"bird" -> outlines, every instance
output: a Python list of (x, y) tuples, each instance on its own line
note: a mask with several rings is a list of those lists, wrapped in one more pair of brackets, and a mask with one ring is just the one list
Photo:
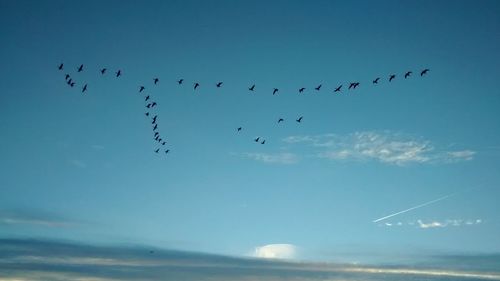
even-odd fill
[(219, 82), (216, 84), (216, 88), (217, 86), (218, 88), (222, 86), (223, 82)]
[(148, 116), (150, 115), (149, 112), (146, 112), (145, 115)]
[(67, 80), (71, 77), (70, 76), (69, 74), (65, 74), (65, 80)]
[(158, 116), (156, 115), (151, 119), (153, 120), (153, 124), (156, 123), (156, 120)]
[(278, 123), (283, 122), (285, 120), (283, 118), (279, 118)]
[(396, 75), (394, 74), (392, 74), (391, 76), (390, 74), (389, 81), (390, 83), (394, 78), (395, 80)]
[(265, 144), (265, 140), (264, 139), (261, 143), (261, 144)]
[(304, 116), (300, 116), (297, 120), (296, 118), (296, 122), (300, 123), (302, 121), (303, 117)]
[(420, 76), (424, 76), (423, 75), (427, 74), (427, 72), (431, 69), (425, 69), (421, 71)]
[(147, 108), (151, 108), (151, 103), (150, 103), (146, 105)]
[(145, 87), (144, 86), (140, 86), (139, 90), (139, 94), (140, 93), (145, 90)]
[(156, 123), (154, 127), (153, 126), (153, 131), (155, 131), (158, 127), (158, 125)]
[(101, 74), (104, 75), (107, 69), (105, 68), (104, 68), (100, 70)]
[(82, 89), (82, 93), (84, 93), (87, 89), (87, 84), (85, 84)]
[(274, 88), (273, 91), (273, 95), (275, 95), (279, 90), (280, 89)]
[(157, 135), (157, 137), (156, 135), (154, 139), (157, 141), (159, 140), (159, 135)]
[(177, 82), (179, 85), (183, 83), (184, 79), (181, 79), (177, 80)]
[(121, 70), (118, 70), (116, 73), (116, 77), (122, 76), (121, 75)]
[(340, 92), (343, 85), (341, 85), (337, 87), (334, 91), (335, 92)]
[(380, 78), (378, 76), (376, 79), (371, 82), (374, 84), (378, 84), (378, 82)]
[(147, 101), (151, 98), (150, 97), (149, 95), (145, 97), (145, 101)]
[(409, 71), (405, 73), (404, 77), (405, 79), (409, 77), (412, 73), (412, 71)]
[(254, 91), (255, 87), (255, 84), (252, 85), (252, 86), (248, 88), (250, 91)]
[(159, 78), (154, 78), (153, 80), (155, 85), (159, 82)]
[(170, 150), (168, 149), (164, 151), (166, 152), (164, 153), (168, 154)]
[(306, 88), (303, 87), (299, 89), (299, 93), (303, 93), (303, 92)]
[(195, 90), (201, 85), (199, 83), (194, 83), (194, 90)]
[(152, 102), (151, 105), (151, 107), (154, 107), (158, 104), (156, 102)]
[(318, 85), (315, 89), (316, 91), (320, 91), (320, 90), (322, 86), (322, 84)]
[(73, 82), (71, 78), (68, 80), (67, 79), (67, 84), (70, 85), (71, 85), (72, 81)]
[(155, 153), (158, 153), (159, 152), (159, 148), (155, 150)]
[(158, 141), (159, 142), (161, 143), (162, 142), (162, 138), (159, 138)]
[(259, 142), (260, 137), (256, 137), (258, 138), (254, 139), (255, 142)]
[(59, 70), (63, 70), (64, 65), (65, 64), (61, 63), (58, 68)]
[(354, 86), (354, 89), (356, 89), (356, 87), (360, 85), (359, 81), (358, 83), (357, 81)]
[(71, 82), (70, 86), (73, 87), (75, 86), (75, 82)]
[(78, 72), (81, 72), (83, 69), (83, 64), (81, 64), (78, 69)]
[(237, 130), (237, 132), (240, 132), (242, 129), (242, 127), (238, 127)]
[(154, 135), (155, 137), (160, 135), (159, 134), (158, 132), (157, 132), (156, 131)]
[(348, 88), (349, 89), (354, 89), (360, 84), (357, 82), (354, 82), (350, 83), (350, 84)]
[(167, 142), (162, 142), (163, 147), (166, 143)]

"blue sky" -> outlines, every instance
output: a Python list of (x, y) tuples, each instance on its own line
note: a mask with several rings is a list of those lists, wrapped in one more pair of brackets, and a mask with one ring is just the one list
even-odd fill
[[(0, 82), (0, 152), (0, 237), (43, 237), (75, 240), (90, 243), (142, 243), (160, 247), (241, 256), (254, 254), (259, 247), (275, 244), (292, 245), (294, 258), (331, 261), (352, 254), (363, 256), (383, 254), (426, 252), (498, 252), (500, 232), (498, 174), (500, 139), (498, 73), (500, 41), (500, 5), (494, 1), (423, 1), (402, 3), (395, 1), (212, 1), (84, 1), (0, 1)], [(149, 118), (145, 117), (144, 96), (149, 94), (156, 102), (160, 131), (168, 140), (169, 155), (155, 155)], [(377, 223), (372, 220), (451, 194), (450, 198)], [(71, 89), (64, 82), (65, 72), (75, 78), (77, 85)], [(345, 89), (350, 81), (360, 81), (360, 87), (352, 92)], [(257, 135), (266, 139), (265, 146), (252, 141)], [(118, 79), (110, 75), (120, 68), (124, 74)], [(334, 87), (344, 84), (341, 94), (333, 94)], [(408, 79), (401, 77), (409, 69), (415, 73)], [(89, 84), (86, 94), (79, 92), (83, 83)], [(432, 70), (421, 78), (419, 72), (426, 67)], [(103, 66), (110, 70), (105, 76), (98, 74)], [(75, 72), (80, 63), (86, 65), (82, 73)], [(390, 84), (386, 78), (393, 73), (398, 75)], [(381, 82), (375, 86), (370, 81), (381, 76)], [(194, 81), (202, 86), (195, 92), (192, 88)], [(257, 85), (253, 94), (246, 89), (253, 84)], [(300, 87), (307, 87), (304, 95), (297, 94)], [(147, 87), (144, 93), (138, 94), (139, 85)], [(225, 81), (220, 90), (214, 86), (219, 81)], [(186, 80), (181, 87), (176, 82), (180, 77)], [(279, 95), (272, 95), (273, 87), (279, 88)], [(161, 79), (158, 85), (152, 85), (154, 77)], [(319, 93), (312, 89), (322, 83)], [(62, 61), (65, 70), (56, 69)], [(300, 124), (293, 120), (305, 116)]]

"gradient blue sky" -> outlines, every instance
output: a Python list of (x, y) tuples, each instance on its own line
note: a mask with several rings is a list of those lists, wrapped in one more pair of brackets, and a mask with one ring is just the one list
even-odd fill
[[(0, 133), (0, 237), (44, 237), (76, 240), (91, 243), (142, 243), (162, 247), (232, 255), (246, 255), (261, 245), (285, 243), (298, 247), (297, 259), (329, 260), (353, 252), (361, 255), (427, 252), (500, 252), (499, 158), (500, 140), (500, 95), (498, 84), (500, 57), (500, 4), (496, 1), (36, 1), (1, 1), (0, 6)], [(139, 84), (158, 102), (159, 125), (172, 150), (168, 157), (156, 154)], [(378, 223), (371, 223), (375, 219), (458, 191), (450, 198)], [(97, 73), (101, 67), (124, 71), (120, 79)], [(77, 88), (68, 88), (63, 79), (66, 72), (76, 78)], [(360, 81), (360, 88), (347, 93), (345, 82)], [(258, 146), (251, 139), (263, 135), (267, 144)], [(331, 93), (338, 84), (345, 84), (341, 95)], [(79, 90), (83, 81), (90, 86), (85, 96)], [(415, 74), (405, 81), (401, 75), (412, 69)], [(420, 78), (419, 70), (430, 67), (428, 75)], [(379, 85), (371, 86), (372, 78), (383, 77)], [(191, 86), (196, 80), (202, 85), (195, 93)], [(246, 87), (256, 83), (256, 91), (250, 94)], [(387, 76), (394, 73), (399, 76), (389, 84)], [(160, 77), (160, 85), (152, 86), (153, 77)], [(83, 73), (76, 73), (77, 65), (85, 64)], [(303, 96), (296, 93), (300, 87), (308, 88)], [(175, 81), (181, 77), (187, 82), (181, 87)], [(280, 88), (280, 94), (272, 96), (272, 87)], [(321, 83), (323, 87), (319, 93), (311, 89)], [(292, 121), (299, 116), (305, 116), (301, 124)], [(221, 89), (214, 87), (217, 81), (225, 81)], [(286, 121), (278, 126), (275, 121), (282, 116)], [(61, 61), (66, 70), (56, 70)], [(234, 128), (245, 127), (238, 135)]]

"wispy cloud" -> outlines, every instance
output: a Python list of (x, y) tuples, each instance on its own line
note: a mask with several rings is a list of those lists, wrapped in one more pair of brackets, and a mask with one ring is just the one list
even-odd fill
[(293, 164), (298, 162), (298, 158), (296, 154), (285, 152), (281, 153), (243, 153), (242, 156), (246, 158), (267, 163), (288, 164)]
[(447, 163), (472, 160), (476, 152), (470, 150), (448, 151), (437, 149), (435, 145), (421, 137), (416, 137), (390, 131), (363, 131), (346, 135), (326, 134), (311, 136), (290, 136), (282, 140), (289, 145), (302, 145), (314, 149), (313, 153), (316, 157), (333, 160), (352, 160), (363, 161), (374, 160), (383, 163), (402, 166), (407, 164), (418, 163)]
[(420, 229), (445, 228), (446, 227), (456, 227), (469, 226), (478, 225), (483, 223), (483, 219), (457, 219), (435, 220), (427, 220), (419, 219), (415, 221), (401, 222), (402, 221), (396, 222), (386, 222), (378, 225), (386, 227), (407, 226), (416, 227)]
[(0, 224), (16, 226), (14, 225), (26, 225), (48, 227), (66, 227), (73, 226), (77, 224), (77, 222), (70, 221), (60, 217), (54, 215), (39, 211), (0, 211)]
[(261, 258), (282, 259), (293, 259), (296, 254), (296, 247), (291, 244), (270, 244), (268, 245), (260, 246), (255, 248), (253, 255), (255, 257)]

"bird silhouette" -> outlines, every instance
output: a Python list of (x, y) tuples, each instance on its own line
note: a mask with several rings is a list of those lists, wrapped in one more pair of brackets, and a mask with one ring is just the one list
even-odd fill
[(242, 127), (238, 127), (237, 130), (237, 132), (240, 132), (242, 129)]
[(159, 116), (155, 115), (152, 119), (153, 120), (153, 124), (156, 123), (157, 117)]
[(145, 87), (144, 86), (140, 86), (139, 90), (139, 94), (140, 93), (145, 90)]
[(83, 64), (81, 64), (78, 69), (78, 73), (79, 72), (83, 71)]
[(216, 87), (220, 88), (222, 86), (223, 82), (218, 82), (216, 85)]
[(163, 147), (166, 143), (167, 142), (162, 142)]
[(156, 140), (154, 141), (157, 141), (159, 140), (159, 135), (158, 135), (157, 136), (156, 135), (154, 139)]
[(170, 150), (168, 149), (164, 151), (166, 152), (164, 153), (168, 154)]
[(100, 70), (101, 74), (104, 75), (107, 69), (105, 68), (104, 68)]
[(390, 83), (394, 78), (395, 80), (396, 75), (394, 74), (392, 74), (391, 76), (390, 74), (389, 81)]
[(161, 143), (162, 142), (162, 138), (159, 138), (158, 141), (159, 142)]
[(340, 92), (343, 85), (341, 85), (337, 87), (334, 91), (335, 92)]
[(121, 70), (118, 70), (116, 73), (116, 77), (122, 76), (121, 75)]
[(150, 97), (149, 95), (145, 97), (145, 101), (147, 101), (151, 98)]
[(179, 79), (177, 82), (179, 85), (183, 83), (184, 79)]
[(158, 136), (159, 138), (159, 133), (157, 132), (156, 131), (154, 135), (155, 137)]
[(421, 71), (420, 76), (424, 76), (423, 75), (427, 74), (427, 72), (431, 69), (425, 69)]
[(75, 85), (75, 82), (71, 82), (70, 85), (72, 87), (76, 86)]
[(145, 115), (148, 116), (150, 115), (149, 112), (146, 112)]
[(252, 86), (248, 88), (250, 91), (254, 91), (255, 87), (255, 84), (252, 85)]
[(63, 70), (64, 65), (65, 64), (61, 63), (58, 68), (59, 70)]
[(405, 73), (404, 77), (405, 79), (409, 77), (412, 73), (412, 71), (409, 71)]
[(283, 118), (279, 118), (278, 122), (277, 123), (283, 122), (285, 120)]
[(299, 93), (303, 93), (306, 88), (303, 87), (299, 89)]
[(69, 74), (65, 74), (65, 80), (67, 80), (71, 77), (70, 76)]
[(155, 153), (158, 153), (159, 152), (159, 148), (155, 150)]
[(275, 95), (279, 90), (280, 89), (274, 88), (273, 91), (273, 95)]
[(151, 107), (154, 107), (158, 104), (156, 102), (152, 102), (151, 105)]
[(358, 82), (356, 82), (354, 86), (354, 90), (355, 89), (361, 84)]
[(151, 103), (150, 103), (146, 105), (147, 108), (151, 108)]
[(300, 123), (302, 121), (303, 117), (304, 116), (300, 116), (297, 120), (296, 118), (296, 122)]
[(264, 139), (261, 143), (261, 144), (265, 144), (266, 139), (265, 141)]
[(201, 85), (199, 83), (194, 83), (194, 90), (195, 90)]
[(259, 142), (260, 138), (261, 137), (256, 137), (258, 138), (254, 139), (255, 142)]
[(158, 127), (158, 125), (156, 123), (154, 127), (153, 126), (153, 131), (155, 131)]
[(82, 93), (84, 93), (87, 89), (87, 84), (85, 84), (82, 89)]
[(371, 82), (374, 84), (378, 84), (378, 82), (380, 78), (378, 76), (376, 79)]
[(68, 86), (69, 84), (70, 86), (72, 82), (73, 82), (71, 78), (67, 81)]
[(320, 90), (322, 86), (322, 84), (321, 84), (316, 87), (315, 88), (316, 91), (320, 91)]
[(355, 89), (359, 84), (359, 82), (354, 82), (350, 83), (350, 84), (348, 88), (349, 89)]
[(159, 78), (154, 78), (153, 80), (155, 85), (159, 82)]

